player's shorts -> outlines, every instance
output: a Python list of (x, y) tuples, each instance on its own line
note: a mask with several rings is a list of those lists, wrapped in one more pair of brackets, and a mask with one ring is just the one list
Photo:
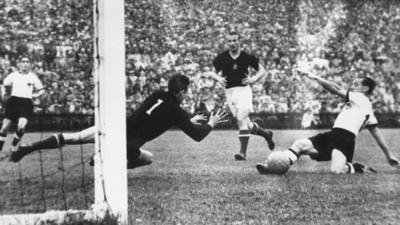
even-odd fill
[[(239, 117), (244, 117), (248, 115), (247, 112), (252, 112), (253, 108), (252, 100), (253, 101), (252, 95), (252, 91), (250, 87), (251, 86), (240, 86), (238, 87), (234, 87), (226, 89), (225, 92), (228, 105), (231, 112), (235, 118), (241, 119), (243, 119)], [(245, 115), (241, 115), (241, 111), (246, 112)]]
[(32, 99), (27, 98), (23, 98), (12, 96), (11, 96), (8, 100), (5, 105), (5, 118), (9, 119), (13, 121), (16, 121), (17, 119), (22, 117), (28, 119), (33, 115), (33, 104)]
[(332, 149), (336, 149), (342, 152), (345, 156), (348, 162), (352, 162), (355, 146), (355, 135), (351, 132), (343, 129), (337, 128), (333, 128), (331, 131), (323, 133), (318, 134), (315, 136), (308, 138), (312, 143), (314, 147), (319, 153), (318, 155), (311, 155), (310, 157), (315, 160), (320, 161), (330, 161), (331, 159)]

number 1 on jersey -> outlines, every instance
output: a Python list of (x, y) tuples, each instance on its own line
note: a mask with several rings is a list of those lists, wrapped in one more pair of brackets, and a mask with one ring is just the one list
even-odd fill
[(163, 100), (159, 99), (157, 99), (157, 103), (154, 104), (150, 109), (145, 112), (149, 115), (150, 115), (153, 110), (161, 104), (163, 103)]

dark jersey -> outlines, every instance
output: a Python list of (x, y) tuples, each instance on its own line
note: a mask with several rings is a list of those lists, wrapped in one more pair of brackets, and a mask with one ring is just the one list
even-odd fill
[(214, 59), (213, 64), (217, 72), (220, 72), (222, 69), (222, 76), (226, 78), (227, 82), (226, 84), (226, 88), (234, 87), (239, 86), (246, 86), (242, 83), (242, 79), (246, 78), (249, 72), (248, 69), (250, 65), (253, 68), (258, 71), (259, 67), (259, 60), (255, 57), (246, 53), (242, 50), (238, 58), (234, 59), (230, 56), (229, 51), (225, 51), (220, 54)]
[(212, 127), (208, 125), (196, 125), (191, 122), (188, 113), (181, 108), (177, 99), (172, 93), (159, 90), (147, 97), (138, 109), (131, 115), (127, 117), (127, 138), (141, 138), (146, 142), (154, 139), (159, 136), (172, 127), (175, 126), (179, 128), (190, 137), (196, 141), (200, 141), (207, 136), (212, 129)]

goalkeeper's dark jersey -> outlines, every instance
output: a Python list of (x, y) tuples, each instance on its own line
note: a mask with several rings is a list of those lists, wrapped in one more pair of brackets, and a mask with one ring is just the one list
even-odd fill
[(159, 136), (172, 127), (180, 128), (186, 134), (196, 141), (200, 141), (207, 136), (212, 129), (212, 127), (208, 125), (196, 125), (191, 122), (188, 113), (180, 107), (180, 105), (177, 99), (172, 93), (159, 90), (147, 97), (137, 110), (131, 115), (127, 117), (127, 139), (134, 138), (140, 138), (145, 142), (152, 140)]
[(259, 69), (259, 60), (254, 56), (248, 54), (244, 51), (241, 51), (239, 57), (235, 59), (232, 58), (228, 51), (225, 51), (220, 54), (214, 59), (213, 64), (217, 72), (222, 71), (222, 76), (226, 78), (227, 83), (226, 84), (226, 88), (241, 86), (247, 86), (242, 83), (242, 79), (246, 78), (249, 72), (248, 70), (249, 66), (253, 68), (258, 71)]

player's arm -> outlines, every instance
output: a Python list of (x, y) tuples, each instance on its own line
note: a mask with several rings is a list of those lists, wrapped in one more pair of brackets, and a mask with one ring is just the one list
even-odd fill
[(212, 65), (213, 63), (213, 71), (207, 72), (203, 75), (210, 77), (215, 80), (223, 86), (227, 85), (226, 84), (226, 79), (222, 74), (222, 64), (220, 58), (220, 56), (218, 56), (213, 60)]
[(11, 94), (12, 86), (10, 85), (5, 85), (4, 88), (4, 93), (3, 91), (2, 99), (7, 100)]
[(388, 162), (391, 166), (399, 166), (399, 160), (395, 157), (393, 155), (389, 149), (388, 148), (384, 138), (381, 133), (379, 128), (375, 125), (371, 125), (373, 126), (367, 126), (367, 128), (385, 155)]
[(212, 71), (210, 71), (203, 73), (203, 76), (209, 77), (215, 80), (222, 85), (225, 86), (226, 82), (226, 78), (222, 76), (222, 72), (221, 71), (217, 72), (215, 69)]
[(45, 91), (43, 87), (42, 89), (36, 90), (35, 91), (33, 94), (33, 97), (36, 98), (37, 98), (44, 94)]
[(347, 94), (347, 91), (343, 88), (337, 84), (333, 82), (320, 77), (319, 76), (312, 73), (306, 73), (306, 74), (309, 78), (317, 81), (322, 87), (330, 92), (339, 96), (343, 98), (346, 98)]
[(40, 97), (43, 93), (44, 95), (45, 90), (41, 81), (37, 78), (36, 79), (34, 84), (35, 90), (34, 94), (33, 92), (33, 97), (36, 98)]
[(12, 81), (10, 80), (12, 80), (11, 76), (13, 75), (10, 75), (6, 77), (3, 81), (4, 92), (0, 93), (3, 95), (1, 96), (3, 100), (6, 100), (10, 97), (12, 89)]
[(193, 116), (190, 120), (193, 124), (200, 125), (201, 123), (201, 121), (205, 121), (207, 119), (205, 115), (201, 114), (196, 114), (198, 115)]
[(247, 77), (242, 80), (242, 83), (248, 85), (252, 84), (258, 81), (264, 77), (266, 76), (266, 71), (264, 67), (259, 63), (258, 65), (258, 69), (257, 73), (253, 76), (250, 77), (250, 76)]
[(177, 126), (186, 134), (194, 140), (198, 142), (199, 142), (205, 138), (215, 126), (219, 123), (224, 122), (225, 114), (225, 113), (220, 111), (220, 110), (216, 113), (211, 113), (207, 124), (203, 125), (197, 125), (191, 122), (191, 121), (188, 115), (183, 109), (179, 109), (175, 114), (176, 117), (175, 120), (177, 122)]

